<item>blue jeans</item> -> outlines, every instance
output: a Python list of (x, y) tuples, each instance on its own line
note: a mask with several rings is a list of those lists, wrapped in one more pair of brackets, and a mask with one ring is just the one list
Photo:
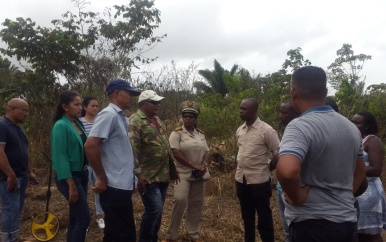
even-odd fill
[[(99, 194), (95, 193), (94, 194), (94, 199), (95, 203), (96, 215), (104, 215), (104, 212), (102, 208), (100, 203), (100, 199)], [(96, 175), (92, 167), (90, 166), (88, 166), (89, 178), (89, 182), (90, 182), (92, 186), (94, 186), (96, 181)]]
[(1, 215), (2, 233), (2, 242), (10, 242), (19, 241), (19, 225), (21, 213), (24, 203), (25, 198), (25, 194), (28, 183), (28, 175), (23, 177), (18, 177), (17, 182), (18, 190), (15, 192), (7, 192), (7, 180), (0, 181), (0, 192), (2, 207)]
[(158, 242), (158, 232), (160, 228), (162, 215), (163, 206), (165, 201), (166, 194), (169, 184), (170, 183), (158, 183), (154, 182), (146, 185), (146, 192), (141, 196), (145, 209), (142, 219), (140, 227), (140, 235), (139, 242)]
[(277, 199), (279, 207), (280, 218), (282, 223), (284, 233), (286, 238), (285, 242), (291, 242), (291, 240), (289, 234), (289, 228), (286, 221), (284, 213), (285, 209), (285, 206), (282, 197), (283, 192), (282, 189), (277, 189)]
[[(88, 205), (87, 200), (88, 176), (88, 170), (77, 172), (72, 172), (73, 178), (78, 191), (79, 197), (78, 202), (69, 206), (69, 223), (67, 233), (67, 242), (81, 242), (85, 241), (86, 233), (91, 219)], [(69, 198), (69, 188), (65, 180), (59, 180), (55, 179), (57, 187), (61, 194), (68, 200)]]

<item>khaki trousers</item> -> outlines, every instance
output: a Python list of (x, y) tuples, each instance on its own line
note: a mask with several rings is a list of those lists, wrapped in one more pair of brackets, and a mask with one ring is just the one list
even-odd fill
[(181, 180), (178, 184), (174, 186), (174, 197), (172, 209), (172, 213), (170, 226), (167, 233), (166, 238), (172, 240), (176, 240), (178, 237), (178, 232), (184, 212), (187, 207), (186, 216), (186, 231), (190, 238), (195, 239), (199, 239), (199, 225), (201, 218), (203, 205), (205, 185), (205, 181), (201, 180), (197, 181), (193, 181)]

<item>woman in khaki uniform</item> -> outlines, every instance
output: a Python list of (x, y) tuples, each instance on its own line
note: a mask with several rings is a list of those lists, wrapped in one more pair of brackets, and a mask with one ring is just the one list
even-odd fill
[(200, 112), (200, 109), (197, 103), (190, 101), (185, 101), (179, 106), (183, 121), (183, 126), (176, 128), (171, 134), (169, 138), (170, 145), (173, 151), (173, 154), (176, 160), (176, 165), (180, 178), (180, 183), (174, 186), (174, 196), (171, 221), (165, 240), (162, 242), (172, 242), (177, 241), (178, 236), (178, 232), (185, 209), (187, 209), (186, 218), (186, 229), (191, 241), (199, 242), (199, 223), (201, 219), (202, 209), (203, 205), (205, 180), (209, 179), (209, 173), (207, 169), (207, 164), (209, 157), (208, 150), (208, 146), (203, 132), (196, 128), (197, 118)]

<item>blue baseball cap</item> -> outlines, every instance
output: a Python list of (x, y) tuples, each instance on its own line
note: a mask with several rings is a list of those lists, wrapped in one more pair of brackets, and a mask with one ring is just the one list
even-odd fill
[(110, 81), (106, 88), (106, 92), (109, 94), (113, 93), (116, 90), (125, 90), (129, 92), (134, 96), (138, 96), (142, 93), (141, 92), (137, 90), (130, 86), (130, 85), (127, 81), (120, 79), (115, 79)]

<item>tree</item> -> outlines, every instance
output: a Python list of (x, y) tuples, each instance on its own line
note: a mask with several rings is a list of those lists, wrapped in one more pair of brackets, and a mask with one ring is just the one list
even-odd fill
[[(5, 55), (13, 57), (23, 64), (19, 70), (12, 72), (7, 90), (13, 90), (9, 96), (19, 96), (27, 99), (30, 106), (29, 120), (26, 125), (31, 144), (35, 144), (30, 160), (45, 160), (41, 155), (43, 150), (47, 150), (49, 146), (49, 135), (51, 118), (60, 93), (66, 89), (74, 89), (85, 95), (93, 94), (103, 100), (105, 87), (109, 79), (116, 77), (130, 79), (132, 69), (155, 60), (145, 56), (146, 52), (162, 40), (167, 35), (155, 36), (153, 32), (160, 22), (160, 11), (154, 7), (154, 1), (146, 0), (131, 0), (128, 5), (116, 5), (111, 8), (107, 8), (104, 14), (84, 10), (89, 3), (84, 0), (73, 0), (77, 9), (75, 14), (69, 11), (62, 15), (63, 19), (52, 20), (53, 27), (41, 27), (29, 18), (6, 19), (2, 24), (4, 28), (0, 31), (0, 39), (7, 44), (7, 48), (1, 48), (0, 52)], [(1, 65), (6, 62), (0, 59)], [(68, 83), (63, 85), (63, 79)]]
[(304, 58), (302, 54), (301, 53), (302, 49), (299, 47), (295, 48), (297, 49), (292, 49), (287, 52), (288, 59), (286, 59), (284, 63), (282, 65), (282, 69), (284, 70), (288, 70), (288, 68), (290, 68), (292, 72), (297, 69), (303, 66), (307, 66), (312, 64), (311, 63), (308, 59), (304, 60)]
[(328, 71), (329, 82), (334, 88), (338, 90), (340, 85), (343, 80), (347, 80), (352, 87), (359, 93), (363, 93), (364, 85), (366, 77), (359, 74), (360, 73), (366, 60), (372, 60), (370, 55), (361, 54), (355, 55), (351, 44), (343, 44), (342, 48), (337, 51), (337, 57), (333, 63), (329, 65), (327, 69)]
[(233, 65), (230, 71), (224, 69), (221, 65), (217, 60), (214, 60), (214, 70), (204, 69), (206, 70), (199, 70), (199, 74), (205, 79), (207, 83), (201, 82), (203, 81), (198, 81), (193, 84), (196, 89), (200, 92), (209, 93), (218, 93), (222, 96), (225, 96), (229, 91), (225, 82), (224, 75), (228, 74), (232, 76), (236, 73), (238, 69), (238, 65), (236, 64)]
[(17, 18), (16, 22), (6, 18), (3, 24), (5, 28), (0, 31), (0, 38), (9, 46), (5, 49), (0, 49), (2, 53), (20, 60), (26, 60), (32, 70), (39, 70), (44, 73), (56, 76), (63, 76), (72, 87), (79, 83), (86, 84), (90, 93), (94, 82), (99, 87), (103, 87), (108, 81), (104, 78), (119, 77), (130, 79), (132, 68), (137, 68), (142, 64), (149, 63), (155, 59), (144, 57), (144, 53), (161, 41), (164, 36), (154, 36), (153, 32), (160, 22), (160, 11), (153, 7), (154, 2), (147, 0), (140, 1), (136, 0), (131, 0), (128, 5), (114, 6), (115, 13), (110, 7), (106, 11), (106, 20), (99, 13), (83, 11), (88, 3), (83, 0), (73, 0), (78, 11), (76, 15), (68, 11), (63, 16), (64, 20), (52, 20), (54, 27), (50, 28), (37, 26), (30, 18)]

